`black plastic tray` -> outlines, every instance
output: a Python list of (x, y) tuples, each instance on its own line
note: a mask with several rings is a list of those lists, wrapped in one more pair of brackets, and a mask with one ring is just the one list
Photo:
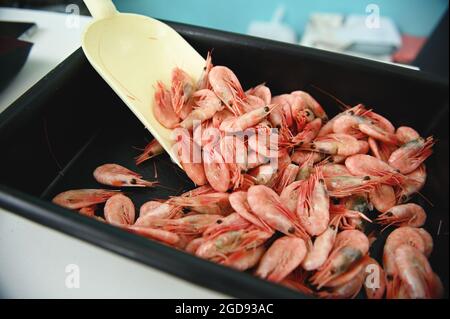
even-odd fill
[[(298, 293), (239, 272), (205, 261), (152, 241), (142, 238), (53, 205), (49, 201), (56, 193), (75, 188), (100, 187), (92, 179), (92, 170), (100, 164), (114, 162), (134, 168), (133, 158), (137, 153), (132, 146), (143, 146), (151, 137), (139, 122), (90, 66), (82, 51), (78, 50), (5, 111), (0, 117), (0, 206), (29, 219), (195, 283), (237, 297), (264, 298), (303, 298)], [(425, 135), (433, 135), (439, 140), (435, 154), (428, 162), (429, 180), (423, 194), (433, 202), (434, 208), (424, 203), (429, 216), (426, 228), (433, 234), (436, 246), (431, 260), (434, 269), (441, 276), (447, 291), (449, 262), (448, 235), (448, 162), (448, 81), (434, 78), (423, 73), (375, 62), (239, 35), (190, 26), (171, 23), (202, 55), (214, 48), (214, 63), (228, 66), (235, 71), (246, 88), (266, 81), (276, 94), (302, 89), (309, 91), (320, 101), (331, 115), (339, 110), (336, 102), (313, 88), (314, 85), (334, 94), (351, 106), (362, 102), (390, 118), (397, 125), (411, 125)], [(185, 175), (165, 156), (154, 161), (160, 182), (173, 190), (159, 188), (132, 193), (132, 197), (137, 205), (152, 198), (165, 198), (192, 187)], [(154, 163), (150, 162), (137, 170), (148, 178), (154, 177)], [(377, 246), (382, 247), (381, 239)]]

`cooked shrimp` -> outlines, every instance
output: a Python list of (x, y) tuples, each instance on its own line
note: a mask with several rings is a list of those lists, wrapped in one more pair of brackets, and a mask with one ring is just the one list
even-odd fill
[(79, 213), (87, 217), (95, 217), (96, 209), (97, 211), (98, 207), (97, 205), (91, 205), (93, 206), (84, 207), (80, 209), (79, 208)]
[(400, 184), (405, 178), (405, 176), (399, 173), (396, 169), (392, 167), (388, 164), (376, 158), (369, 155), (364, 155), (360, 154), (346, 158), (345, 164), (347, 168), (353, 175), (358, 176), (373, 176), (387, 178), (384, 182), (396, 185)]
[(201, 90), (203, 91), (198, 91), (193, 95), (194, 103), (197, 107), (180, 123), (180, 127), (187, 129), (192, 129), (196, 125), (208, 120), (212, 119), (216, 113), (222, 111), (224, 108), (221, 101), (212, 91), (208, 90)]
[(215, 93), (222, 101), (226, 106), (235, 116), (239, 116), (243, 114), (242, 102), (245, 98), (245, 94), (239, 81), (235, 74), (229, 68), (222, 66), (216, 66), (211, 69), (209, 76), (209, 82), (212, 88)]
[(202, 237), (200, 237), (193, 240), (185, 247), (185, 251), (190, 254), (195, 255), (195, 253), (200, 246), (205, 242), (206, 242), (206, 238)]
[(390, 157), (395, 150), (397, 150), (397, 147), (381, 142), (378, 141), (370, 137), (369, 136), (368, 143), (371, 152), (377, 159), (382, 160), (382, 161), (387, 163)]
[(260, 247), (246, 251), (241, 251), (233, 254), (226, 259), (222, 263), (223, 265), (228, 266), (236, 270), (241, 271), (245, 271), (254, 267), (259, 263), (262, 257), (266, 251), (265, 247), (261, 246)]
[(421, 166), (423, 162), (433, 154), (433, 150), (432, 149), (435, 143), (434, 139), (431, 137), (425, 140), (421, 138), (417, 140), (414, 140), (400, 147), (397, 151), (393, 152), (388, 162), (392, 167), (398, 170), (403, 174), (409, 174), (416, 170), (417, 168)]
[(213, 215), (201, 214), (199, 215), (192, 215), (185, 217), (177, 219), (165, 219), (155, 220), (154, 223), (159, 225), (159, 227), (151, 227), (154, 228), (161, 228), (168, 231), (178, 234), (189, 235), (200, 235), (207, 229), (212, 225), (215, 225), (223, 219), (223, 216), (219, 215)]
[(106, 164), (99, 167), (95, 170), (93, 174), (96, 181), (102, 184), (110, 186), (121, 187), (151, 187), (155, 186), (158, 182), (152, 182), (144, 180), (141, 175), (126, 168), (122, 166), (115, 164)]
[(400, 227), (407, 226), (418, 228), (422, 227), (425, 223), (427, 218), (427, 214), (422, 207), (416, 204), (411, 203), (409, 204), (401, 205), (393, 207), (387, 212), (381, 215), (376, 221), (376, 222), (387, 227), (392, 226), (396, 226)]
[(300, 191), (303, 185), (304, 181), (298, 181), (292, 183), (283, 189), (283, 190), (280, 195), (280, 199), (281, 201), (284, 205), (292, 214), (296, 214), (298, 202)]
[(344, 134), (330, 134), (325, 136), (317, 138), (315, 141), (308, 145), (302, 146), (302, 149), (331, 155), (350, 156), (363, 153), (366, 149), (366, 145), (362, 143), (352, 136)]
[(412, 128), (402, 126), (404, 127), (399, 127), (396, 132), (396, 134), (397, 138), (402, 145), (409, 143), (415, 140), (417, 140), (421, 138), (420, 134), (415, 130)]
[(118, 194), (110, 198), (109, 198), (105, 205), (104, 210), (104, 215), (107, 222), (113, 225), (121, 227), (122, 226), (129, 226), (134, 224), (135, 220), (135, 208), (133, 202), (127, 197), (121, 194)]
[(303, 184), (300, 190), (297, 209), (297, 214), (301, 226), (312, 236), (318, 236), (325, 232), (328, 226), (330, 219), (329, 208), (329, 196), (325, 184), (322, 173), (319, 171), (310, 176), (309, 180)]
[(300, 91), (296, 91), (291, 93), (293, 94), (291, 95), (296, 95), (304, 100), (308, 108), (314, 113), (317, 118), (320, 118), (325, 124), (328, 120), (328, 117), (326, 113), (320, 104), (309, 94), (305, 92)]
[(208, 52), (206, 60), (206, 63), (201, 76), (197, 84), (197, 89), (199, 90), (208, 89), (210, 88), (209, 79), (209, 74), (212, 68), (213, 68), (212, 57), (211, 52)]
[(159, 241), (169, 245), (174, 246), (178, 245), (180, 243), (181, 239), (178, 235), (165, 230), (148, 228), (146, 227), (131, 226), (127, 228), (129, 229), (128, 230), (136, 234), (144, 237), (150, 239)]
[(365, 234), (357, 230), (349, 230), (341, 232), (337, 235), (333, 250), (326, 262), (317, 273), (314, 274), (312, 278), (312, 284), (316, 285), (319, 289), (324, 286), (330, 281), (336, 278), (347, 271), (353, 265), (367, 254), (369, 247), (369, 240)]
[(258, 156), (262, 156), (266, 158), (275, 158), (279, 157), (279, 142), (280, 138), (278, 134), (269, 132), (265, 130), (257, 130), (259, 131), (248, 139), (248, 145), (249, 149), (255, 152)]
[(246, 95), (252, 95), (258, 97), (263, 100), (266, 105), (267, 105), (271, 104), (272, 96), (271, 91), (265, 84), (261, 84), (249, 90), (246, 93)]
[(222, 217), (216, 220), (216, 223), (211, 224), (205, 229), (203, 233), (203, 237), (208, 238), (212, 238), (216, 237), (221, 234), (234, 230), (246, 229), (251, 226), (250, 222), (243, 218), (237, 213), (233, 213), (226, 217)]
[(249, 189), (247, 196), (247, 200), (252, 211), (256, 215), (272, 228), (290, 236), (296, 235), (296, 236), (307, 240), (309, 237), (303, 229), (296, 223), (296, 216), (289, 211), (282, 203), (278, 195), (271, 189), (265, 186), (254, 186)]
[(173, 108), (171, 95), (170, 91), (166, 89), (165, 85), (161, 82), (158, 82), (157, 87), (155, 93), (155, 101), (153, 109), (154, 115), (160, 124), (169, 129), (173, 129), (179, 124), (181, 120), (179, 116), (175, 112)]
[(229, 201), (232, 207), (236, 212), (239, 216), (243, 218), (260, 229), (269, 232), (273, 231), (263, 220), (254, 214), (252, 212), (247, 200), (247, 192), (233, 192), (229, 197)]
[(189, 114), (192, 110), (192, 105), (190, 102), (191, 97), (194, 92), (195, 88), (195, 84), (190, 76), (185, 72), (179, 68), (175, 68), (172, 72), (172, 86), (171, 90), (172, 98), (172, 102), (173, 108), (175, 112), (181, 119), (185, 119)]
[(376, 187), (369, 193), (369, 197), (370, 201), (377, 210), (382, 213), (387, 212), (391, 208), (395, 206), (397, 202), (395, 192), (393, 187), (389, 185), (381, 184)]
[(207, 180), (205, 172), (201, 154), (202, 154), (200, 147), (195, 143), (191, 137), (190, 132), (184, 129), (178, 129), (173, 131), (173, 135), (175, 139), (176, 143), (174, 147), (179, 160), (185, 172), (188, 176), (196, 185), (201, 186), (207, 184)]
[(311, 143), (317, 136), (322, 126), (322, 119), (318, 118), (307, 124), (306, 125), (302, 131), (294, 137), (293, 137), (289, 143), (289, 146), (302, 146), (302, 145)]
[(139, 217), (134, 225), (141, 226), (147, 226), (150, 221), (157, 219), (171, 219), (177, 216), (181, 213), (181, 208), (166, 203), (162, 203), (157, 201), (151, 201), (142, 205), (140, 209), (140, 213)]
[(219, 151), (215, 147), (211, 146), (207, 146), (207, 147), (203, 149), (203, 154), (204, 170), (207, 180), (212, 187), (218, 192), (226, 192), (229, 190), (231, 183), (231, 177), (230, 172), (226, 163), (223, 157)]
[(309, 250), (307, 255), (302, 264), (303, 268), (308, 271), (313, 271), (318, 269), (324, 265), (329, 255), (333, 248), (337, 233), (339, 229), (332, 223), (328, 226), (327, 230), (315, 239), (314, 244)]
[(105, 190), (97, 189), (83, 189), (79, 190), (72, 190), (61, 193), (54, 197), (52, 201), (54, 204), (70, 209), (75, 210), (79, 210), (83, 208), (92, 206), (98, 204), (104, 203), (111, 197), (119, 193), (116, 191)]
[(425, 164), (420, 166), (420, 167), (410, 174), (407, 175), (405, 180), (400, 184), (397, 192), (396, 193), (397, 202), (400, 204), (405, 203), (415, 194), (420, 192), (425, 185), (427, 178), (427, 174)]
[(226, 215), (229, 211), (229, 194), (225, 193), (209, 193), (205, 194), (189, 197), (185, 196), (175, 197), (170, 198), (167, 203), (174, 206), (188, 208), (196, 212), (205, 214), (220, 215)]
[(264, 255), (256, 271), (256, 275), (267, 280), (275, 282), (280, 282), (301, 264), (307, 253), (305, 241), (299, 238), (284, 237), (274, 242)]
[(242, 132), (262, 122), (270, 113), (273, 107), (265, 106), (260, 108), (259, 108), (252, 111), (244, 114), (238, 117), (230, 118), (224, 120), (220, 126), (220, 130), (229, 133), (235, 133)]

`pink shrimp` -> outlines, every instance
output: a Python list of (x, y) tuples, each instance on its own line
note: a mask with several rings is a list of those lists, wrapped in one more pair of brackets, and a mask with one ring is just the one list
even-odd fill
[(431, 137), (425, 140), (421, 138), (417, 140), (412, 141), (400, 147), (397, 151), (393, 152), (388, 162), (392, 167), (398, 170), (403, 174), (409, 174), (416, 170), (417, 168), (421, 166), (423, 162), (433, 154), (433, 150), (432, 149), (435, 144), (435, 140)]
[(207, 180), (202, 161), (201, 150), (199, 146), (195, 143), (191, 137), (190, 132), (184, 129), (179, 129), (172, 131), (176, 141), (176, 143), (174, 146), (175, 150), (181, 164), (185, 172), (188, 176), (196, 185), (201, 186), (207, 184)]
[(297, 96), (303, 99), (305, 102), (308, 108), (314, 113), (317, 118), (319, 118), (325, 123), (327, 122), (329, 118), (328, 117), (322, 106), (309, 94), (305, 92), (300, 91), (299, 91), (292, 92), (292, 95)]
[(417, 169), (413, 172), (407, 175), (405, 180), (400, 184), (398, 189), (396, 193), (397, 202), (400, 204), (405, 203), (415, 194), (420, 192), (425, 185), (427, 178), (426, 166), (423, 164)]
[(225, 215), (230, 212), (230, 208), (229, 199), (230, 194), (224, 193), (209, 193), (205, 194), (189, 197), (185, 196), (175, 197), (170, 198), (167, 203), (174, 206), (187, 208), (193, 211), (204, 214), (219, 215)]
[(256, 134), (252, 135), (248, 140), (248, 145), (249, 149), (266, 158), (275, 158), (279, 157), (279, 142), (280, 138), (278, 134), (269, 132), (265, 130), (258, 130)]
[(107, 190), (97, 189), (82, 189), (80, 190), (72, 190), (61, 193), (54, 197), (52, 201), (54, 204), (70, 209), (74, 210), (78, 210), (98, 204), (104, 203), (111, 197), (121, 192)]
[(335, 224), (331, 223), (328, 227), (327, 230), (315, 239), (314, 244), (309, 250), (307, 255), (305, 259), (302, 264), (302, 268), (308, 271), (313, 271), (319, 269), (325, 264), (329, 255), (333, 248), (338, 230)]
[(187, 129), (191, 129), (197, 124), (204, 122), (213, 118), (216, 113), (222, 111), (224, 108), (221, 101), (212, 91), (208, 90), (202, 90), (194, 93), (193, 95), (194, 103), (197, 107), (180, 123), (180, 127)]
[(281, 195), (281, 194), (286, 187), (291, 184), (295, 181), (300, 170), (300, 167), (294, 164), (289, 164), (287, 167), (283, 168), (274, 184), (273, 188), (277, 193)]
[(208, 238), (212, 238), (216, 237), (221, 234), (234, 230), (246, 229), (250, 227), (251, 223), (237, 213), (233, 213), (226, 217), (223, 217), (217, 220), (215, 224), (211, 224), (205, 229), (203, 233), (203, 237)]
[(127, 197), (121, 194), (118, 194), (110, 198), (109, 198), (105, 205), (104, 209), (104, 213), (106, 221), (111, 224), (119, 227), (126, 226), (130, 226), (134, 224), (135, 220), (135, 208), (133, 202)]
[(376, 221), (376, 222), (387, 227), (392, 226), (396, 226), (400, 227), (407, 226), (418, 228), (422, 227), (425, 223), (427, 218), (427, 214), (422, 207), (416, 204), (411, 203), (409, 204), (401, 205), (393, 207), (387, 212), (381, 215)]
[(306, 245), (304, 240), (299, 238), (284, 237), (274, 242), (264, 255), (256, 271), (256, 275), (273, 282), (280, 282), (284, 279), (302, 263), (307, 253)]
[(131, 226), (127, 228), (131, 232), (143, 237), (161, 242), (171, 246), (177, 246), (181, 241), (181, 237), (174, 233), (165, 230), (159, 229), (154, 229), (146, 227)]
[(220, 126), (220, 130), (229, 133), (236, 133), (245, 131), (245, 130), (254, 126), (262, 122), (270, 113), (273, 108), (274, 107), (264, 106), (259, 108), (235, 118), (230, 118), (222, 122)]
[[(370, 299), (376, 299), (378, 300), (383, 298), (385, 294), (386, 290), (386, 278), (384, 270), (378, 262), (372, 258), (367, 258), (367, 262), (365, 264), (366, 268), (365, 270), (366, 278), (366, 282), (364, 286), (367, 298)], [(373, 281), (374, 280), (378, 279), (378, 282), (371, 282), (369, 286), (367, 281), (370, 277), (371, 274), (375, 274), (375, 271), (377, 275), (373, 277)]]
[(212, 57), (211, 52), (208, 52), (207, 56), (206, 61), (205, 67), (204, 67), (202, 75), (201, 75), (199, 80), (197, 83), (197, 89), (200, 90), (208, 89), (210, 88), (209, 81), (209, 74), (212, 68), (213, 68)]
[(378, 159), (383, 161), (387, 163), (390, 157), (395, 150), (397, 150), (397, 147), (381, 142), (378, 141), (370, 137), (368, 139), (368, 144), (370, 148), (371, 153)]
[(328, 157), (328, 155), (321, 153), (314, 152), (301, 150), (297, 150), (292, 154), (291, 158), (292, 162), (297, 164), (300, 165), (304, 164), (306, 161), (311, 160), (313, 164), (316, 164), (322, 161)]
[(387, 212), (391, 208), (396, 205), (397, 202), (394, 188), (390, 185), (380, 184), (372, 190), (369, 194), (370, 201), (377, 210), (382, 213)]
[(329, 197), (322, 174), (319, 170), (310, 176), (309, 180), (305, 181), (300, 191), (298, 200), (297, 213), (300, 224), (311, 236), (318, 236), (325, 232), (328, 226), (330, 220), (329, 209)]
[(247, 200), (252, 212), (264, 221), (268, 225), (274, 229), (279, 231), (288, 236), (296, 236), (309, 241), (309, 237), (306, 233), (296, 221), (296, 216), (283, 206), (279, 197), (273, 190), (265, 186), (254, 186), (249, 189), (247, 196)]
[(325, 178), (325, 183), (331, 197), (344, 198), (352, 195), (356, 193), (368, 193), (372, 192), (375, 188), (379, 186), (381, 182), (380, 178), (368, 176), (335, 176)]
[(185, 119), (189, 114), (192, 110), (192, 106), (190, 102), (191, 97), (194, 92), (195, 88), (195, 84), (190, 76), (184, 71), (179, 68), (175, 68), (172, 72), (172, 86), (171, 91), (173, 108), (175, 112), (181, 119)]
[(136, 162), (136, 165), (140, 165), (147, 161), (164, 153), (164, 149), (159, 142), (155, 139), (154, 138), (145, 148), (142, 154), (135, 158)]
[(196, 250), (205, 242), (206, 242), (207, 239), (203, 237), (200, 237), (193, 240), (185, 247), (185, 251), (190, 254), (195, 255)]
[(420, 134), (415, 130), (412, 128), (402, 126), (404, 127), (399, 127), (396, 132), (396, 134), (397, 138), (402, 145), (409, 143), (415, 140), (417, 140), (421, 138)]
[(358, 176), (366, 176), (364, 175), (386, 178), (389, 178), (383, 181), (393, 186), (399, 185), (405, 180), (405, 176), (399, 173), (396, 169), (392, 167), (388, 164), (372, 156), (359, 154), (347, 158), (345, 162), (346, 167), (353, 175)]
[(340, 286), (334, 288), (321, 291), (316, 294), (321, 298), (334, 299), (355, 299), (361, 290), (364, 283), (365, 275), (364, 271), (362, 270), (351, 279)]
[(252, 212), (247, 200), (247, 192), (235, 192), (230, 195), (229, 200), (232, 207), (236, 212), (239, 216), (243, 218), (258, 228), (267, 232), (271, 232), (272, 230), (261, 218), (252, 213)]
[(158, 82), (157, 87), (155, 93), (155, 101), (153, 109), (154, 115), (160, 124), (169, 129), (173, 129), (179, 124), (181, 120), (179, 116), (175, 112), (172, 105), (172, 99), (170, 91), (167, 90), (165, 86), (162, 82)]
[(193, 214), (182, 218), (174, 219), (162, 219), (154, 221), (154, 225), (160, 226), (151, 228), (161, 228), (168, 231), (178, 234), (199, 236), (207, 229), (211, 226), (215, 225), (223, 219), (223, 216), (219, 215), (213, 215), (201, 214), (197, 215)]
[(102, 184), (110, 186), (121, 187), (151, 187), (155, 186), (158, 182), (152, 182), (144, 180), (141, 175), (126, 168), (122, 166), (115, 164), (106, 164), (99, 167), (95, 170), (93, 174), (96, 181)]
[(141, 206), (140, 210), (140, 214), (135, 224), (137, 226), (148, 227), (150, 222), (156, 219), (170, 219), (174, 218), (179, 217), (182, 212), (181, 208), (179, 207), (155, 201), (150, 201)]
[(352, 136), (344, 134), (330, 134), (325, 136), (317, 138), (313, 143), (303, 145), (300, 149), (306, 150), (333, 155), (346, 156), (350, 156), (363, 153), (366, 149), (366, 145)]
[(272, 96), (271, 91), (265, 84), (261, 84), (249, 90), (246, 93), (246, 95), (251, 95), (256, 96), (262, 99), (266, 104), (267, 105), (271, 104)]
[(273, 234), (258, 230), (237, 230), (224, 233), (214, 238), (208, 240), (198, 247), (196, 252), (196, 256), (206, 259), (213, 259), (219, 261), (223, 261), (227, 259), (227, 255), (248, 250), (254, 249), (260, 246), (270, 238)]
[(322, 121), (319, 117), (305, 126), (302, 132), (299, 133), (299, 134), (292, 138), (291, 142), (289, 144), (292, 146), (301, 146), (304, 144), (308, 144), (312, 142), (317, 136), (322, 126)]
[(241, 251), (233, 254), (226, 258), (222, 263), (224, 265), (232, 268), (239, 271), (245, 271), (254, 267), (259, 263), (266, 251), (265, 247), (261, 246), (260, 247), (246, 251)]
[(301, 189), (303, 185), (303, 181), (298, 181), (292, 183), (285, 188), (283, 190), (280, 195), (280, 200), (291, 213), (294, 214), (296, 213), (298, 204), (298, 200)]
[(84, 207), (80, 209), (79, 208), (79, 213), (87, 217), (95, 217), (96, 209), (97, 211), (98, 207), (97, 205), (91, 205), (93, 206)]
[(231, 185), (231, 177), (230, 172), (226, 163), (223, 157), (219, 151), (214, 147), (209, 145), (203, 149), (203, 153), (204, 171), (206, 175), (206, 178), (210, 185), (218, 192), (227, 192)]
[(347, 271), (353, 265), (364, 257), (367, 253), (369, 249), (369, 240), (365, 234), (357, 230), (348, 230), (339, 233), (336, 238), (333, 250), (326, 262), (321, 268), (321, 269), (312, 276), (312, 284), (318, 287), (319, 289), (324, 286), (329, 282)]
[(409, 296), (413, 299), (435, 298), (439, 298), (442, 296), (436, 296), (435, 290), (437, 286), (441, 286), (442, 284), (436, 282), (436, 277), (426, 257), (417, 249), (408, 245), (402, 245), (395, 250), (395, 260), (397, 268), (400, 269), (399, 276), (406, 287)]
[(222, 66), (216, 66), (211, 69), (209, 76), (209, 82), (213, 90), (226, 106), (235, 116), (239, 116), (243, 114), (242, 102), (245, 98), (245, 94), (239, 81), (235, 74), (229, 68)]

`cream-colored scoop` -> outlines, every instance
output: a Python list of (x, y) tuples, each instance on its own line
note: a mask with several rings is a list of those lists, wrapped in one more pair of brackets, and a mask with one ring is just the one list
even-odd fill
[(172, 70), (176, 67), (180, 67), (190, 75), (196, 82), (200, 77), (206, 62), (175, 30), (163, 23), (148, 17), (132, 14), (123, 14), (118, 12), (111, 0), (84, 0), (94, 20), (85, 30), (82, 41), (82, 47), (86, 56), (95, 69), (112, 88), (170, 155), (173, 161), (179, 165), (177, 157), (172, 150), (171, 130), (165, 128), (154, 118), (153, 109), (155, 88), (158, 80), (170, 85)]

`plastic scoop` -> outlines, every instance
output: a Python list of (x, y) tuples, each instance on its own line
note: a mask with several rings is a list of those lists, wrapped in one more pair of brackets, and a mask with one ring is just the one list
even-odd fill
[(172, 148), (172, 131), (162, 126), (155, 118), (153, 112), (155, 87), (159, 80), (170, 86), (172, 70), (176, 67), (180, 67), (196, 81), (200, 78), (205, 62), (201, 55), (184, 40), (177, 32), (167, 25), (149, 17), (133, 14), (124, 14), (117, 11), (111, 0), (84, 0), (94, 20), (85, 30), (82, 41), (82, 47), (87, 58), (95, 69), (165, 149), (175, 163), (179, 164), (178, 159)]

